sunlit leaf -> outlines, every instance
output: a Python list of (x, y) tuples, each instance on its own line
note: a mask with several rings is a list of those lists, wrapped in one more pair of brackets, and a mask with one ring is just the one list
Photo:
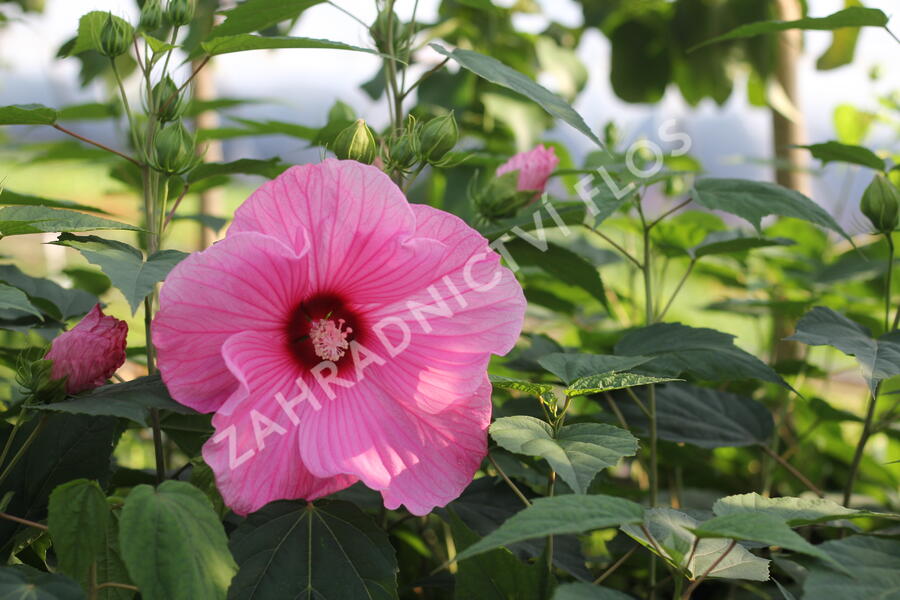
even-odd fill
[(865, 147), (846, 144), (834, 141), (824, 143), (800, 146), (809, 150), (814, 157), (826, 164), (830, 162), (839, 162), (855, 164), (882, 171), (885, 167), (885, 162), (873, 152)]
[(22, 105), (12, 105), (0, 107), (0, 125), (53, 125), (59, 117), (59, 113), (54, 109), (38, 104), (26, 104)]

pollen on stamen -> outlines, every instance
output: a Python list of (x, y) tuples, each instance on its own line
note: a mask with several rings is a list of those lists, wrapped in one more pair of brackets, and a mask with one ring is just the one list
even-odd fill
[(346, 337), (354, 331), (349, 327), (345, 328), (345, 319), (339, 319), (337, 323), (328, 319), (317, 319), (311, 323), (309, 334), (316, 355), (323, 360), (336, 361), (343, 357), (349, 345)]

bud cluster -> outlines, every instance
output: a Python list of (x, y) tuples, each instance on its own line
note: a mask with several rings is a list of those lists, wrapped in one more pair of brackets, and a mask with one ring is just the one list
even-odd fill
[(194, 168), (201, 160), (196, 153), (196, 137), (188, 131), (179, 120), (164, 127), (158, 131), (154, 139), (154, 155), (152, 160), (154, 168), (163, 173), (170, 175), (182, 174)]

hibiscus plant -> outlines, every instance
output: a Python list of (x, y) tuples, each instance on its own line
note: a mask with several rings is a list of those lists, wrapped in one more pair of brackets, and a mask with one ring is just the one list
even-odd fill
[[(802, 192), (773, 183), (705, 176), (690, 154), (691, 138), (667, 122), (653, 139), (623, 145), (611, 124), (601, 137), (571, 105), (586, 82), (569, 29), (522, 35), (512, 25), (520, 6), (501, 8), (488, 0), (444, 1), (433, 23), (398, 16), (393, 0), (378, 0), (368, 42), (356, 44), (288, 35), (306, 9), (338, 10), (336, 3), (311, 0), (142, 0), (133, 20), (99, 10), (85, 13), (58, 56), (81, 65), (82, 81), (108, 79), (112, 101), (65, 107), (25, 104), (0, 107), (0, 125), (56, 129), (55, 142), (21, 150), (47, 160), (99, 164), (138, 207), (83, 204), (4, 189), (0, 194), (0, 244), (47, 243), (90, 264), (42, 279), (13, 264), (0, 264), (0, 362), (4, 408), (0, 432), (0, 598), (143, 600), (409, 599), (896, 598), (900, 587), (898, 507), (900, 312), (891, 288), (900, 195), (897, 164), (858, 144), (833, 141), (807, 146), (813, 157), (866, 169), (872, 181), (859, 201), (867, 233), (851, 236), (837, 219)], [(247, 101), (203, 97), (200, 82), (220, 55), (289, 48), (304, 60), (330, 50), (375, 56), (381, 69), (364, 88), (388, 113), (377, 127), (338, 101), (321, 127), (232, 117), (228, 125), (208, 121)], [(736, 54), (783, 30), (825, 29), (838, 35), (887, 24), (885, 13), (848, 1), (848, 8), (825, 18), (743, 23), (696, 41), (701, 54), (725, 42)], [(275, 134), (298, 138), (321, 151), (321, 159), (293, 167), (276, 158), (223, 160), (216, 149), (222, 139)], [(579, 165), (562, 143), (537, 140), (555, 123), (592, 146)], [(113, 120), (124, 133), (116, 144), (96, 141), (90, 127), (99, 119)], [(241, 195), (236, 209), (216, 214), (207, 199), (224, 188)], [(535, 81), (539, 71), (555, 72), (554, 92)], [(632, 84), (623, 79), (614, 55), (613, 79), (620, 94)], [(268, 180), (244, 195), (245, 175)], [(185, 240), (199, 225), (205, 241), (200, 248)]]

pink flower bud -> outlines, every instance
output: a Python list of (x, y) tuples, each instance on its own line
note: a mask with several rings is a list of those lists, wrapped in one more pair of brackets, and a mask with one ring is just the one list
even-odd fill
[(104, 314), (98, 303), (76, 326), (55, 338), (45, 358), (53, 361), (51, 374), (54, 379), (67, 377), (66, 390), (70, 395), (102, 386), (124, 362), (126, 357), (126, 337), (128, 329), (126, 322)]
[(516, 154), (496, 170), (497, 176), (514, 171), (519, 171), (517, 186), (518, 191), (534, 191), (542, 193), (550, 176), (558, 164), (559, 160), (555, 155), (553, 147), (546, 147), (540, 145), (529, 151)]

